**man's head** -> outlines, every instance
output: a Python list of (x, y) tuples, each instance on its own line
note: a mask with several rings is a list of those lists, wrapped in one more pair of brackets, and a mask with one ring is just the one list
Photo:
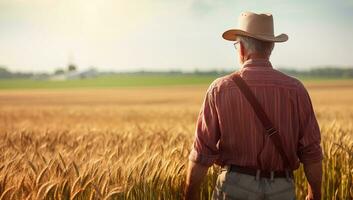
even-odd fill
[(234, 43), (235, 46), (237, 50), (238, 59), (240, 63), (241, 64), (242, 64), (247, 60), (253, 58), (260, 58), (269, 59), (269, 58), (274, 47), (274, 42), (263, 41), (253, 38), (246, 36), (237, 36), (236, 43)]
[(272, 14), (258, 14), (250, 12), (245, 12), (240, 15), (238, 25), (239, 23), (239, 28), (235, 29), (231, 29), (223, 33), (223, 38), (230, 41), (236, 41), (236, 46), (238, 50), (238, 54), (239, 60), (241, 64), (245, 61), (252, 58), (269, 58), (274, 47), (274, 42), (284, 42), (288, 40), (288, 36), (285, 34), (281, 34), (277, 36), (274, 35), (274, 29), (273, 18)]

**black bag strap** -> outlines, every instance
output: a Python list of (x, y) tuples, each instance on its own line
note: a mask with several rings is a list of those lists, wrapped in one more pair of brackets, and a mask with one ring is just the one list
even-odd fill
[(280, 136), (265, 112), (263, 108), (258, 101), (255, 96), (246, 83), (241, 77), (240, 75), (236, 73), (231, 77), (232, 79), (236, 84), (242, 93), (246, 98), (252, 107), (256, 114), (259, 120), (260, 120), (268, 135), (272, 140), (273, 143), (280, 154), (284, 163), (284, 166), (286, 170), (289, 166), (290, 160), (284, 150), (283, 144)]

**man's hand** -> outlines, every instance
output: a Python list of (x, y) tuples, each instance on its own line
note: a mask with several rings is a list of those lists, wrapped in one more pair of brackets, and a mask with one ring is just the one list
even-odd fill
[(314, 200), (313, 195), (311, 194), (312, 195), (308, 194), (305, 199), (306, 200)]
[(304, 165), (304, 171), (307, 179), (309, 183), (308, 186), (308, 194), (306, 198), (306, 200), (314, 199), (315, 200), (320, 200), (321, 198), (321, 193), (322, 173), (322, 163), (320, 160), (320, 162)]
[(184, 199), (187, 200), (195, 200), (199, 199), (199, 192), (200, 186), (205, 175), (206, 175), (208, 168), (209, 167), (193, 162), (194, 161), (189, 161), (189, 163), (186, 180), (185, 195)]
[(312, 190), (310, 184), (308, 184), (308, 193), (305, 199), (306, 200), (314, 200), (314, 198)]

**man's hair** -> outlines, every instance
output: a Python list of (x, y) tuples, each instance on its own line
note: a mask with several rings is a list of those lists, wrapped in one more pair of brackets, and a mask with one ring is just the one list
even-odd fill
[(270, 56), (272, 51), (274, 47), (274, 42), (269, 42), (263, 41), (253, 38), (245, 36), (237, 36), (237, 40), (243, 44), (246, 50), (250, 53), (257, 53), (262, 54), (268, 56)]

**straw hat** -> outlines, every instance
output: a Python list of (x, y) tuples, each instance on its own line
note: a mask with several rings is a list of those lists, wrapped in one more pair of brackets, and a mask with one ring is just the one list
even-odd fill
[(277, 36), (274, 36), (274, 31), (273, 18), (272, 14), (258, 14), (250, 12), (245, 12), (240, 15), (239, 20), (239, 29), (233, 29), (225, 31), (222, 36), (225, 39), (231, 41), (235, 41), (237, 36), (246, 36), (258, 39), (263, 41), (276, 42), (284, 42), (288, 40), (288, 35), (284, 34), (281, 34)]

